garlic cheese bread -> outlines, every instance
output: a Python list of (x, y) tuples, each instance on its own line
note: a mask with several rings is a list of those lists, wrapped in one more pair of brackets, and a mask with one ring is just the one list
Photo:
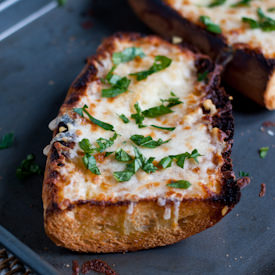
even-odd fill
[(275, 4), (274, 0), (188, 0), (140, 0), (142, 1), (129, 0), (130, 4), (142, 20), (157, 32), (168, 38), (169, 37), (178, 36), (198, 50), (214, 58), (219, 60), (225, 55), (232, 54), (232, 59), (226, 68), (224, 75), (224, 80), (231, 86), (253, 100), (269, 109), (275, 109)]
[(188, 50), (172, 44), (155, 36), (143, 36), (133, 33), (119, 33), (103, 41), (96, 55), (88, 59), (86, 67), (72, 85), (56, 119), (50, 123), (50, 127), (54, 132), (53, 139), (43, 152), (48, 156), (43, 187), (44, 220), (46, 233), (56, 244), (76, 251), (93, 252), (113, 252), (145, 249), (174, 243), (203, 230), (213, 225), (229, 212), (240, 199), (240, 191), (233, 172), (230, 156), (233, 139), (233, 121), (230, 100), (220, 85), (220, 77), (221, 67), (213, 64), (208, 57), (195, 54)]

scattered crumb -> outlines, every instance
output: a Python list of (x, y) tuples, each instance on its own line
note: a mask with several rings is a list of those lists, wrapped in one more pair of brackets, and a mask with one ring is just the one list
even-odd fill
[(71, 266), (69, 264), (65, 264), (65, 266), (69, 268)]
[(265, 196), (266, 190), (266, 185), (263, 183), (261, 183), (261, 190), (259, 194), (259, 197), (261, 197)]
[(81, 25), (83, 29), (88, 30), (92, 28), (93, 27), (93, 23), (89, 20), (84, 22), (81, 24)]
[(242, 255), (241, 257), (240, 255), (240, 259), (243, 259)]
[(267, 134), (271, 136), (274, 136), (274, 132), (271, 130), (267, 130)]
[(237, 261), (239, 259), (235, 257), (234, 260)]
[(174, 44), (178, 44), (182, 42), (182, 38), (177, 36), (173, 36), (172, 39), (172, 43)]
[(266, 121), (262, 123), (262, 126), (265, 127), (275, 127), (275, 122), (271, 121)]
[(56, 83), (52, 80), (49, 80), (48, 85), (52, 85), (51, 86), (55, 84)]
[(228, 265), (229, 268), (231, 268), (231, 265)]
[[(95, 260), (86, 261), (88, 262), (83, 263), (81, 268), (81, 272), (85, 274), (89, 272), (91, 270), (99, 273), (103, 273), (106, 275), (118, 275), (107, 263), (103, 261), (98, 259), (93, 259)], [(79, 274), (74, 274), (77, 275)]]
[(243, 177), (239, 179), (238, 178), (237, 183), (238, 185), (241, 189), (245, 187), (249, 184), (250, 184), (250, 177)]
[(260, 129), (261, 132), (265, 132), (265, 128), (261, 126)]
[(226, 254), (226, 257), (229, 257), (229, 254)]
[(72, 263), (72, 275), (79, 275), (80, 273), (80, 268), (78, 262), (79, 261), (73, 260)]
[(233, 100), (233, 96), (229, 96), (228, 99), (232, 101)]
[(237, 218), (239, 215), (239, 213), (236, 213)]

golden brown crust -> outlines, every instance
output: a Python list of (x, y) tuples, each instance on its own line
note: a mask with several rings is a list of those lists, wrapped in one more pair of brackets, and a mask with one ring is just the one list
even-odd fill
[[(204, 110), (206, 119), (210, 119), (212, 125), (222, 130), (228, 145), (223, 154), (224, 164), (222, 168), (222, 185), (220, 194), (208, 194), (208, 198), (182, 200), (179, 206), (171, 200), (166, 200), (166, 207), (158, 205), (158, 198), (141, 200), (132, 205), (131, 201), (120, 201), (116, 202), (106, 201), (81, 201), (71, 202), (67, 200), (63, 200), (59, 184), (61, 177), (58, 171), (66, 161), (66, 153), (73, 144), (62, 142), (54, 142), (49, 153), (46, 166), (43, 187), (44, 221), (46, 233), (56, 244), (76, 251), (93, 252), (113, 252), (143, 249), (170, 244), (176, 242), (201, 231), (213, 225), (229, 212), (240, 199), (240, 189), (235, 180), (230, 157), (233, 140), (233, 126), (232, 109), (230, 101), (224, 90), (220, 86), (220, 78), (221, 66), (214, 66), (206, 56), (196, 55), (196, 67), (199, 72), (207, 67), (210, 71), (205, 93), (205, 97), (211, 99), (218, 111), (216, 115), (212, 117), (208, 116), (208, 111)], [(116, 39), (131, 41), (144, 38), (137, 34), (123, 34), (119, 33), (109, 38), (100, 46), (96, 55), (88, 60), (87, 65), (72, 85), (60, 110), (61, 114), (75, 106), (85, 91), (87, 84), (95, 79), (97, 72), (95, 62), (100, 60), (100, 56), (105, 56), (107, 51), (112, 52), (114, 47), (114, 43)], [(149, 36), (145, 38), (152, 43), (169, 43), (154, 36)], [(171, 209), (171, 219), (165, 219), (164, 211)], [(133, 213), (128, 209), (133, 206)]]
[(223, 75), (225, 80), (228, 85), (242, 93), (259, 104), (271, 110), (275, 109), (275, 93), (274, 88), (275, 62), (275, 58), (269, 58), (264, 56), (260, 49), (254, 49), (250, 44), (240, 43), (232, 45), (227, 45), (225, 37), (221, 34), (216, 34), (208, 32), (202, 27), (192, 22), (181, 16), (181, 14), (163, 0), (142, 0), (138, 1), (132, 0), (128, 0), (131, 6), (138, 16), (144, 22), (155, 31), (165, 37), (170, 39), (174, 36), (182, 37), (184, 42), (188, 43), (194, 49), (209, 55), (214, 60), (220, 56), (224, 52), (233, 49), (233, 54), (231, 62), (228, 65)]

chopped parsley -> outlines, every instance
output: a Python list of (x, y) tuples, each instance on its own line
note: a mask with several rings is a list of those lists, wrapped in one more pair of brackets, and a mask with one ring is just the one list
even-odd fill
[(261, 147), (259, 150), (259, 152), (260, 158), (264, 159), (266, 157), (269, 150), (269, 147)]
[(188, 181), (184, 180), (179, 180), (177, 181), (173, 181), (170, 183), (166, 185), (173, 188), (185, 189), (188, 189), (191, 185), (192, 184)]
[(250, 6), (250, 2), (253, 0), (242, 0), (236, 3), (231, 5), (231, 7), (237, 7), (246, 6)]
[(128, 163), (123, 171), (118, 171), (113, 173), (115, 179), (119, 182), (124, 182), (130, 180), (133, 175), (141, 168), (143, 170), (147, 173), (152, 173), (156, 171), (157, 169), (158, 168), (153, 165), (154, 158), (150, 157), (147, 161), (146, 159), (138, 149), (139, 148), (134, 147), (135, 159)]
[(118, 115), (121, 120), (126, 124), (129, 123), (129, 119), (123, 114), (119, 115)]
[(172, 92), (170, 92), (171, 97), (167, 99), (161, 99), (162, 104), (167, 103), (169, 103), (165, 106), (169, 108), (170, 108), (176, 105), (183, 103), (183, 102), (179, 100), (179, 98)]
[[(102, 97), (114, 97), (123, 93), (127, 91), (130, 84), (131, 80), (126, 77), (123, 77), (116, 75), (113, 73), (116, 68), (114, 65), (108, 73), (106, 77), (107, 82), (111, 85), (111, 87), (106, 89), (102, 89)], [(104, 80), (103, 80), (104, 82), (106, 81)]]
[(134, 107), (136, 111), (136, 114), (132, 114), (131, 117), (132, 118), (134, 119), (139, 128), (147, 127), (145, 126), (147, 125), (143, 125), (143, 121), (145, 117), (144, 116), (142, 113), (142, 111), (138, 103), (136, 103), (135, 102)]
[(214, 7), (222, 5), (227, 1), (225, 0), (214, 0), (207, 6), (210, 7)]
[(2, 137), (0, 141), (0, 149), (5, 149), (11, 147), (14, 141), (14, 134), (12, 133), (8, 133), (3, 136)]
[(114, 131), (113, 129), (114, 127), (110, 124), (103, 122), (97, 119), (90, 115), (88, 111), (86, 109), (89, 107), (85, 104), (82, 108), (74, 108), (73, 111), (80, 115), (82, 117), (84, 117), (84, 113), (88, 116), (91, 122), (106, 130), (113, 131)]
[(239, 177), (249, 177), (250, 176), (249, 173), (243, 171), (239, 171)]
[(98, 167), (97, 166), (96, 161), (94, 157), (95, 156), (93, 156), (89, 154), (85, 154), (83, 158), (82, 159), (84, 164), (86, 168), (92, 172), (94, 174), (99, 175), (101, 174)]
[(16, 170), (16, 176), (21, 180), (23, 180), (30, 177), (30, 176), (35, 175), (35, 174), (40, 175), (42, 171), (38, 164), (35, 163), (35, 158), (34, 154), (28, 154), (26, 158), (21, 162), (19, 166)]
[(251, 18), (246, 17), (242, 17), (242, 21), (249, 24), (250, 28), (253, 29), (259, 28), (264, 31), (266, 32), (273, 31), (275, 30), (275, 20), (270, 17), (266, 16), (261, 8), (259, 8), (257, 9), (258, 21)]
[(153, 107), (143, 111), (142, 114), (146, 117), (153, 118), (170, 113), (174, 112), (169, 108), (163, 105), (158, 105), (160, 106)]
[(272, 7), (267, 10), (269, 12), (275, 12), (275, 7)]
[(144, 137), (143, 135), (132, 135), (130, 138), (135, 144), (142, 147), (151, 148), (155, 148), (161, 145), (170, 141), (170, 139), (164, 141), (160, 138), (157, 140), (153, 140), (151, 136)]
[(66, 4), (67, 0), (57, 0), (59, 6), (64, 6)]
[(129, 47), (120, 52), (117, 52), (113, 53), (112, 58), (113, 63), (117, 65), (121, 63), (123, 63), (128, 62), (134, 59), (138, 56), (141, 58), (145, 57), (145, 55), (142, 49), (137, 47)]
[(197, 80), (201, 82), (202, 81), (206, 80), (207, 77), (209, 72), (207, 71), (205, 71), (201, 73), (198, 73), (197, 78)]
[(153, 125), (149, 125), (155, 128), (161, 129), (162, 130), (173, 131), (177, 128), (175, 127), (164, 127)]
[(120, 149), (116, 151), (115, 154), (115, 159), (122, 162), (127, 162), (133, 159), (132, 158), (127, 152), (126, 152), (122, 149)]
[(172, 61), (171, 59), (165, 56), (155, 56), (155, 59), (153, 65), (147, 70), (134, 73), (129, 74), (132, 76), (135, 76), (138, 81), (144, 80), (145, 79), (150, 75), (154, 73), (158, 72), (170, 66), (170, 65)]
[(199, 19), (201, 23), (202, 21), (203, 25), (207, 28), (205, 29), (213, 33), (220, 34), (222, 31), (219, 25), (216, 24), (212, 22), (211, 18), (208, 16), (200, 16)]
[(195, 149), (190, 153), (186, 152), (181, 154), (176, 155), (172, 155), (165, 157), (160, 160), (159, 164), (162, 168), (166, 168), (171, 167), (173, 159), (174, 160), (176, 160), (176, 163), (179, 167), (184, 168), (184, 164), (186, 159), (193, 159), (196, 163), (200, 163), (199, 162), (197, 158), (203, 155), (199, 154), (199, 153), (197, 149)]

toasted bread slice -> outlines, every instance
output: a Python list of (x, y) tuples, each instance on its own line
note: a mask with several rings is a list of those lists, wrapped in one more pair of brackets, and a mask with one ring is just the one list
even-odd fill
[[(230, 101), (224, 90), (220, 86), (220, 67), (212, 64), (208, 57), (197, 55), (185, 49), (154, 36), (141, 36), (137, 34), (119, 33), (103, 41), (96, 54), (89, 59), (83, 71), (72, 85), (56, 119), (49, 124), (54, 133), (54, 138), (45, 152), (48, 156), (43, 187), (44, 220), (46, 233), (56, 244), (76, 251), (93, 252), (107, 252), (130, 251), (172, 244), (212, 226), (231, 210), (240, 199), (240, 191), (235, 179), (230, 158), (233, 134), (233, 121)], [(130, 82), (129, 87), (115, 97), (104, 97), (118, 76), (127, 78)], [(206, 69), (210, 72), (203, 81), (197, 81), (200, 76)], [(139, 77), (131, 73), (141, 72)], [(111, 73), (114, 63), (118, 64)], [(141, 110), (137, 111), (137, 102)]]
[[(274, 0), (254, 0), (248, 3), (241, 5), (235, 5), (242, 1), (236, 0), (228, 0), (224, 2), (220, 1), (220, 5), (208, 6), (219, 1), (211, 0), (143, 0), (137, 1), (133, 0), (129, 0), (129, 2), (139, 17), (149, 26), (158, 33), (167, 38), (178, 36), (198, 50), (214, 59), (219, 58), (232, 50), (233, 55), (231, 61), (226, 68), (223, 79), (232, 87), (258, 103), (271, 110), (275, 108), (275, 31), (271, 31), (274, 27), (275, 13), (270, 10), (275, 7)], [(262, 12), (258, 9), (262, 7), (263, 15), (274, 19), (264, 30), (261, 28), (251, 28), (249, 23), (245, 22), (251, 19), (255, 20), (256, 24), (261, 20), (257, 13)], [(201, 16), (207, 16), (215, 26), (211, 28), (211, 23), (202, 21)], [(217, 29), (217, 25), (221, 29), (221, 33)], [(250, 18), (247, 20), (242, 18)], [(262, 19), (266, 21), (269, 19)]]

